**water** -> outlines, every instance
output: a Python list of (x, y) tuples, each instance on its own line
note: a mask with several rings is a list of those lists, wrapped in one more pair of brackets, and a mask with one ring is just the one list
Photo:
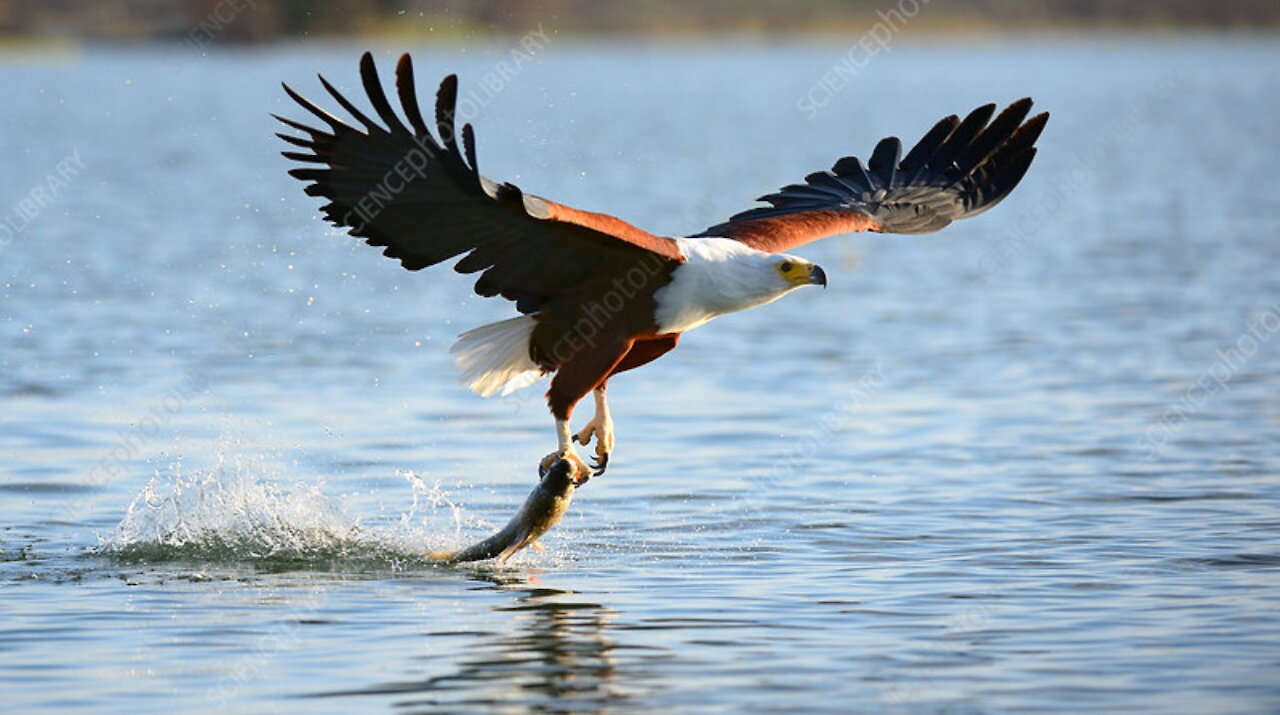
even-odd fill
[[(902, 712), (1050, 710), (1256, 712), (1280, 709), (1280, 449), (1280, 292), (1275, 129), (1280, 49), (1272, 39), (1118, 37), (1106, 40), (898, 42), (809, 117), (799, 103), (847, 49), (838, 44), (632, 45), (555, 41), (499, 91), (477, 94), (480, 165), (487, 174), (584, 208), (610, 211), (660, 233), (694, 232), (748, 205), (748, 200), (894, 133), (914, 138), (942, 114), (1031, 94), (1054, 115), (1028, 179), (1000, 208), (930, 237), (860, 236), (827, 241), (799, 251), (825, 266), (833, 284), (698, 329), (671, 355), (612, 384), (620, 440), (609, 474), (583, 488), (544, 553), (523, 552), (506, 568), (432, 568), (415, 559), (424, 550), (457, 547), (501, 525), (522, 501), (554, 436), (538, 390), (486, 402), (456, 386), (446, 347), (461, 330), (508, 315), (508, 306), (469, 296), (469, 281), (444, 269), (412, 275), (317, 221), (317, 204), (287, 177), (268, 111), (300, 116), (276, 85), (282, 79), (319, 98), (315, 70), (352, 89), (359, 47), (309, 45), (202, 55), (188, 48), (96, 50), (3, 58), (0, 199), (10, 225), (0, 252), (0, 514), (0, 681), (8, 710), (323, 712), (504, 709), (759, 711), (792, 708)], [(508, 54), (507, 46), (415, 47), (420, 84), (453, 70), (473, 87)]]

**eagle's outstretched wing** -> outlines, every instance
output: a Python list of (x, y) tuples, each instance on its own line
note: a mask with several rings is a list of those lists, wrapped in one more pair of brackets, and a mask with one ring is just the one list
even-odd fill
[(1033, 103), (1028, 97), (1012, 104), (993, 120), (994, 103), (974, 109), (963, 121), (954, 115), (941, 119), (902, 159), (900, 139), (890, 136), (877, 144), (866, 167), (857, 157), (843, 157), (829, 170), (808, 175), (804, 184), (792, 184), (759, 199), (772, 205), (750, 209), (697, 235), (734, 238), (761, 250), (780, 252), (830, 235), (858, 231), (911, 234), (937, 231), (957, 219), (975, 215), (996, 205), (1020, 182), (1036, 154), (1034, 144), (1047, 122), (1048, 112), (1026, 119)]
[(496, 183), (478, 174), (472, 126), (463, 124), (460, 140), (455, 130), (457, 79), (453, 74), (445, 78), (438, 89), (435, 118), (438, 141), (429, 131), (417, 102), (411, 57), (403, 54), (396, 68), (396, 87), (408, 126), (403, 123), (384, 93), (372, 56), (366, 52), (359, 63), (364, 88), (381, 123), (370, 119), (321, 76), (321, 84), (364, 129), (358, 129), (313, 104), (285, 84), (287, 94), (328, 126), (322, 130), (276, 115), (278, 120), (308, 136), (277, 135), (306, 152), (283, 151), (285, 157), (316, 166), (292, 169), (289, 174), (308, 183), (306, 193), (330, 200), (322, 209), (327, 220), (378, 247), (408, 270), (417, 270), (466, 253), (454, 268), (463, 274), (483, 271), (474, 288), (482, 296), (502, 295), (530, 313), (545, 301), (571, 291), (599, 272), (612, 273), (643, 260), (683, 261), (673, 240), (655, 236), (612, 216), (582, 211), (522, 192), (511, 183)]

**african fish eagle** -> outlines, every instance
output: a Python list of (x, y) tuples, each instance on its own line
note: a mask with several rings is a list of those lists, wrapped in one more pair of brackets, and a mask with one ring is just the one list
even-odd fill
[[(418, 106), (411, 56), (403, 54), (396, 68), (396, 88), (407, 126), (388, 101), (370, 53), (359, 63), (364, 88), (380, 122), (366, 115), (321, 76), (322, 86), (364, 129), (328, 113), (285, 85), (287, 94), (326, 125), (323, 130), (276, 115), (277, 119), (307, 136), (276, 135), (305, 152), (285, 151), (285, 157), (311, 165), (288, 172), (307, 183), (306, 194), (325, 197), (324, 217), (413, 271), (462, 255), (454, 270), (480, 274), (474, 288), (481, 297), (501, 296), (514, 303), (519, 316), (464, 332), (451, 350), (466, 385), (483, 396), (510, 392), (554, 373), (546, 396), (556, 424), (557, 450), (542, 461), (544, 469), (560, 457), (575, 461), (583, 474), (590, 473), (572, 445), (595, 443), (595, 474), (603, 473), (616, 442), (605, 387), (612, 376), (648, 363), (674, 348), (683, 333), (720, 315), (766, 304), (804, 285), (827, 285), (824, 271), (813, 262), (782, 252), (832, 234), (862, 231), (907, 234), (928, 233), (997, 205), (1019, 182), (1032, 162), (1048, 113), (1027, 118), (1033, 101), (1019, 99), (995, 117), (995, 104), (980, 106), (962, 120), (953, 115), (938, 121), (903, 158), (897, 137), (880, 140), (866, 165), (851, 156), (759, 200), (770, 205), (751, 208), (690, 237), (658, 237), (613, 216), (580, 210), (524, 192), (511, 183), (496, 183), (478, 173), (473, 129), (469, 123), (456, 132), (457, 77), (445, 76), (436, 95), (434, 137)], [(589, 392), (594, 394), (595, 416), (574, 436), (569, 425), (574, 406)]]

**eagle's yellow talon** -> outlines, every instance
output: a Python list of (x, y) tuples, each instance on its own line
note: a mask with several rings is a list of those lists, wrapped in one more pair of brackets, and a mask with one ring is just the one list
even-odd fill
[(579, 455), (571, 449), (564, 451), (555, 451), (545, 456), (541, 461), (539, 465), (539, 478), (544, 477), (556, 461), (563, 459), (571, 463), (571, 469), (572, 473), (580, 475), (591, 475), (594, 470), (588, 467)]
[(599, 453), (598, 451), (594, 466), (594, 472), (592, 476), (600, 476), (605, 472), (609, 461), (609, 453), (607, 452)]
[(591, 420), (575, 435), (575, 440), (586, 447), (595, 438), (595, 465), (593, 469), (594, 476), (598, 476), (604, 472), (609, 460), (609, 454), (613, 451), (615, 444), (614, 426), (605, 397), (605, 389), (597, 388), (594, 392), (596, 407), (595, 413)]
[(560, 456), (560, 452), (552, 452), (545, 456), (539, 463), (538, 472), (540, 479), (546, 475), (552, 465)]

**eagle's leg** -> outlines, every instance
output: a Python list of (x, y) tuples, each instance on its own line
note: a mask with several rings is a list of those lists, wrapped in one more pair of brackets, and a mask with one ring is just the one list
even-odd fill
[[(556, 452), (546, 456), (539, 467), (544, 474), (558, 458), (564, 458), (580, 468), (582, 474), (593, 474), (593, 470), (586, 467), (574, 448), (569, 423), (575, 405), (589, 392), (596, 391), (597, 407), (597, 418), (602, 414), (607, 418), (607, 409), (602, 413), (604, 384), (630, 350), (634, 341), (630, 339), (622, 339), (613, 344), (598, 342), (590, 346), (590, 350), (579, 351), (561, 364), (554, 377), (547, 393), (549, 407), (556, 420), (558, 447)], [(602, 474), (607, 459), (602, 459), (593, 475)], [(598, 447), (605, 430), (601, 429), (597, 433)], [(612, 446), (612, 430), (610, 424), (608, 434), (610, 438), (608, 446)]]
[(539, 467), (539, 475), (544, 476), (555, 462), (563, 458), (574, 465), (573, 473), (583, 475), (592, 475), (594, 470), (590, 469), (579, 455), (573, 445), (573, 440), (569, 420), (556, 418), (556, 425), (557, 439), (558, 445), (557, 450), (545, 456), (541, 461)]
[(589, 444), (593, 436), (596, 440), (595, 455), (596, 453), (595, 476), (603, 474), (607, 467), (610, 454), (615, 445), (615, 437), (613, 421), (609, 411), (606, 399), (606, 385), (602, 383), (592, 391), (595, 401), (595, 413), (593, 417), (575, 437), (576, 441), (585, 446)]

